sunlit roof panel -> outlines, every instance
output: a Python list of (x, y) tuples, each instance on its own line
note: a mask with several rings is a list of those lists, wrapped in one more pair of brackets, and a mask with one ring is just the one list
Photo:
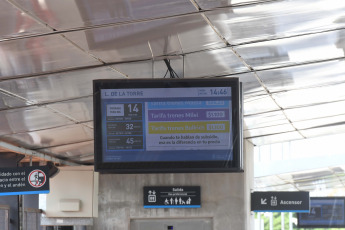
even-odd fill
[(294, 122), (301, 121), (305, 121), (320, 118), (329, 118), (345, 114), (345, 101), (335, 101), (337, 102), (324, 103), (306, 107), (299, 107), (292, 109), (287, 109), (286, 108), (285, 113), (290, 120)]
[(238, 74), (234, 75), (234, 77), (238, 77), (240, 81), (241, 83), (242, 81), (243, 93), (244, 99), (249, 99), (253, 97), (260, 96), (267, 94), (266, 90), (263, 88), (259, 81), (261, 81), (252, 73), (245, 73), (243, 74)]
[(5, 110), (0, 112), (1, 127), (0, 132), (1, 135), (9, 134), (22, 133), (30, 131), (35, 131), (58, 127), (73, 124), (73, 122), (55, 113), (55, 112), (44, 106), (40, 107), (32, 106), (26, 108)]
[(199, 6), (203, 9), (210, 9), (220, 7), (232, 6), (237, 5), (242, 5), (261, 2), (268, 1), (266, 0), (221, 0), (223, 1), (215, 0), (195, 0)]
[(307, 106), (324, 103), (331, 102), (335, 100), (340, 101), (345, 100), (345, 81), (344, 83), (325, 85), (324, 86), (307, 88), (294, 90), (279, 92), (281, 93), (273, 93), (272, 96), (279, 105), (283, 108), (287, 108), (303, 106)]
[(47, 36), (42, 36), (23, 39), (0, 42), (0, 50), (3, 52), (1, 57), (0, 68), (1, 70), (0, 75), (0, 79), (3, 77), (11, 77), (17, 75), (28, 75), (61, 70), (64, 69), (101, 64), (100, 62), (81, 50), (73, 44), (59, 35), (51, 35)]
[(278, 177), (274, 175), (273, 176), (259, 177), (255, 178), (255, 180), (254, 182), (257, 188), (268, 186), (273, 185), (271, 184), (278, 185), (283, 185), (287, 184), (287, 183)]
[(225, 47), (225, 44), (213, 29), (206, 21), (201, 15), (194, 15), (190, 16), (186, 16), (179, 19), (183, 21), (183, 23), (174, 24), (172, 28), (166, 28), (171, 31), (169, 33), (175, 32), (178, 36), (179, 42), (180, 42), (183, 53), (188, 53), (196, 51)]
[(316, 170), (308, 171), (296, 173), (292, 173), (292, 178), (294, 182), (304, 182), (309, 181), (320, 180), (328, 178), (333, 176), (333, 173), (328, 169), (318, 169)]
[(16, 107), (20, 107), (25, 106), (27, 105), (26, 101), (21, 98), (17, 97), (15, 96), (17, 95), (11, 95), (3, 93), (0, 92), (0, 99), (1, 97), (0, 104), (0, 110)]
[(342, 123), (327, 125), (323, 127), (313, 128), (309, 129), (301, 130), (301, 133), (305, 136), (309, 138), (326, 135), (329, 135), (343, 133), (345, 132), (345, 126), (344, 122), (340, 122)]
[(283, 113), (282, 111), (273, 111), (275, 112), (270, 112), (257, 114), (253, 115), (245, 116), (244, 119), (247, 129), (255, 129), (262, 128), (279, 125), (287, 124), (289, 123), (286, 117)]
[(140, 22), (133, 24), (128, 24), (90, 29), (83, 31), (70, 32), (65, 34), (68, 38), (90, 53), (106, 62), (119, 62), (150, 59), (153, 57), (159, 57), (165, 55), (177, 55), (185, 53), (214, 48), (224, 47), (226, 45), (223, 42), (206, 22), (201, 15), (188, 15), (180, 17), (145, 22)]
[(14, 144), (20, 145), (27, 148), (39, 150), (40, 149), (54, 146), (55, 147), (62, 145), (70, 144), (88, 141), (93, 140), (93, 130), (81, 124), (73, 124), (75, 125), (70, 125), (54, 128), (32, 132), (24, 133), (20, 133), (8, 135), (4, 135), (2, 138)]
[[(90, 29), (89, 30), (66, 33), (65, 36), (84, 50), (94, 56), (100, 59), (104, 62), (120, 62), (137, 60), (148, 59), (152, 57), (148, 42), (148, 36), (150, 35), (148, 23), (143, 23), (139, 24), (115, 26), (117, 27), (105, 27)], [(156, 25), (152, 25), (152, 29), (156, 29)]]
[[(134, 78), (152, 78), (153, 74), (152, 72), (153, 70), (153, 64), (151, 60), (150, 61), (136, 62), (123, 63), (111, 66), (116, 70), (120, 73), (121, 73), (123, 77)], [(140, 71), (137, 70), (139, 69)]]
[[(8, 1), (0, 1), (0, 39), (11, 38), (36, 34), (50, 32), (50, 30), (37, 22), (28, 15), (22, 12)], [(0, 50), (0, 60), (1, 58), (1, 52)]]
[(93, 121), (93, 98), (94, 97), (90, 96), (88, 97), (80, 98), (78, 99), (60, 102), (49, 104), (48, 107), (49, 108), (58, 113), (66, 116), (77, 122)]
[(83, 162), (88, 161), (89, 161), (93, 162), (94, 156), (94, 149), (93, 151), (94, 142), (92, 141), (87, 141), (83, 142), (74, 144), (68, 144), (55, 147), (46, 148), (40, 150), (44, 151), (53, 152), (62, 157), (66, 157), (69, 159)]
[(271, 97), (267, 95), (263, 96), (258, 96), (253, 98), (247, 99), (245, 101), (244, 111), (244, 115), (249, 115), (263, 113), (267, 112), (271, 112), (280, 110), (278, 106)]
[(228, 48), (219, 49), (215, 50), (200, 52), (189, 54), (185, 56), (185, 78), (196, 77), (208, 77), (224, 75), (243, 72), (247, 71), (247, 69), (233, 52)]
[(296, 89), (301, 89), (324, 86), (329, 86), (344, 83), (345, 79), (345, 60), (337, 60), (335, 61), (331, 61), (319, 63), (289, 67), (288, 68), (259, 71), (257, 73), (258, 75), (270, 92), (277, 92)]
[(320, 31), (341, 28), (345, 27), (345, 19), (343, 19), (343, 13), (345, 10), (345, 2), (337, 0), (331, 0), (326, 2), (323, 0), (315, 0), (312, 5), (308, 0), (292, 0), (288, 1), (270, 1), (266, 3), (249, 5), (241, 7), (228, 8), (205, 13), (210, 20), (225, 38), (233, 45), (275, 38), (292, 36), (300, 34), (305, 34)]
[(131, 0), (122, 1), (100, 0), (82, 0), (60, 1), (37, 1), (13, 0), (18, 4), (39, 18), (40, 20), (57, 29), (67, 29), (79, 27), (123, 22), (128, 21), (149, 19), (189, 13), (195, 12), (197, 10), (189, 0), (172, 0), (168, 2), (156, 0), (143, 0), (139, 1)]
[(294, 126), (298, 129), (307, 129), (321, 127), (325, 127), (329, 125), (333, 125), (340, 124), (345, 121), (345, 114), (343, 115), (329, 116), (317, 118), (295, 122), (294, 121)]
[(245, 137), (252, 136), (250, 137), (255, 137), (278, 134), (288, 132), (294, 131), (296, 129), (289, 123), (285, 124), (266, 127), (263, 127), (255, 129), (250, 129), (244, 130), (244, 135)]
[(236, 48), (237, 52), (245, 59), (248, 64), (256, 69), (265, 69), (274, 67), (294, 65), (300, 63), (320, 61), (344, 57), (345, 39), (345, 34), (343, 30), (334, 31), (295, 37), (262, 42), (238, 46)]
[(100, 68), (97, 68), (75, 71), (66, 72), (46, 75), (27, 78), (23, 78), (4, 81), (0, 81), (0, 88), (11, 92), (27, 100), (33, 101), (39, 103), (70, 99), (92, 95), (92, 80), (97, 79), (108, 79), (124, 78), (121, 74), (107, 67)]
[(293, 132), (282, 133), (271, 135), (257, 137), (253, 137), (247, 138), (249, 141), (255, 145), (263, 145), (275, 143), (291, 141), (292, 140), (300, 140), (305, 138), (297, 131), (291, 131)]
[(339, 188), (343, 188), (344, 187), (337, 178), (330, 178), (328, 179), (318, 180), (316, 179), (312, 181), (310, 181), (299, 183), (295, 183), (296, 186), (301, 190), (309, 191), (322, 190)]

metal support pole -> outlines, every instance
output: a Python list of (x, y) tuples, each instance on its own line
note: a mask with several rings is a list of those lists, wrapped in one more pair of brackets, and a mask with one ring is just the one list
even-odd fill
[(293, 214), (291, 213), (289, 213), (289, 230), (293, 230), (293, 223), (292, 218), (293, 220)]
[[(19, 220), (20, 220), (19, 224), (20, 226), (20, 230), (26, 230), (26, 222), (25, 209), (24, 205), (25, 199), (25, 195), (19, 195), (19, 204), (20, 216)], [(30, 156), (30, 161), (29, 166), (32, 166), (32, 156)]]
[(271, 213), (273, 212), (269, 213), (269, 224), (270, 228), (268, 229), (273, 230), (274, 230), (273, 226), (274, 228), (273, 223), (273, 213)]
[(259, 223), (259, 230), (263, 230), (264, 228), (262, 226), (263, 223), (262, 218), (261, 212), (258, 213)]
[(19, 216), (19, 229), (21, 230), (25, 230), (25, 222), (24, 218), (25, 220), (24, 205), (24, 195), (18, 195), (18, 200)]
[(281, 212), (281, 230), (285, 230), (285, 213), (283, 212)]

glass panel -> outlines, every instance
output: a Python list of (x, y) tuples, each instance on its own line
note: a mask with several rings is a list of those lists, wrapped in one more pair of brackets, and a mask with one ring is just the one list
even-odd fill
[(93, 120), (93, 98), (94, 97), (91, 96), (87, 97), (74, 100), (67, 101), (51, 104), (50, 103), (48, 107), (76, 120), (77, 122), (81, 122)]
[(57, 29), (67, 29), (71, 28), (96, 25), (113, 23), (162, 17), (188, 13), (196, 11), (196, 8), (192, 5), (190, 1), (184, 0), (173, 0), (169, 1), (151, 0), (142, 0), (138, 1), (134, 0), (121, 0), (117, 1), (109, 0), (80, 0), (58, 1), (47, 1), (33, 0), (29, 1), (25, 0), (13, 0), (51, 26)]
[(241, 62), (235, 54), (228, 48), (220, 49), (216, 50), (200, 52), (189, 54), (185, 56), (185, 78), (198, 77), (209, 77), (213, 76), (226, 75), (234, 73), (244, 72), (248, 70)]
[(113, 66), (114, 68), (125, 75), (129, 78), (152, 78), (152, 61), (145, 61), (141, 62), (135, 62), (123, 63), (116, 65)]
[(237, 74), (232, 76), (234, 77), (238, 77), (243, 84), (242, 85), (243, 89), (244, 99), (249, 99), (256, 96), (261, 96), (265, 94), (266, 94), (266, 92), (259, 82), (258, 80), (253, 73), (246, 73), (242, 74)]
[(22, 100), (13, 96), (9, 96), (0, 92), (0, 110), (6, 109), (9, 108), (25, 106), (26, 104), (25, 100)]
[(254, 138), (248, 138), (246, 139), (255, 145), (262, 145), (274, 143), (285, 142), (293, 140), (297, 140), (304, 139), (299, 133), (295, 131), (295, 132), (282, 133), (278, 134), (270, 135)]
[(16, 75), (36, 74), (44, 72), (53, 71), (81, 66), (84, 66), (100, 64), (100, 62), (92, 58), (71, 43), (64, 39), (59, 35), (50, 35), (48, 36), (44, 36), (0, 42), (0, 77), (6, 77)]
[(255, 188), (255, 191), (277, 191), (281, 190), (286, 191), (291, 191), (296, 190), (293, 186), (293, 184), (288, 183), (276, 176), (266, 176), (268, 177), (263, 177), (255, 178), (254, 184)]
[(312, 128), (325, 126), (335, 124), (333, 125), (340, 124), (345, 121), (345, 115), (337, 115), (339, 116), (335, 116), (323, 117), (309, 120), (294, 122), (294, 126), (298, 129), (307, 129)]
[(26, 14), (22, 13), (7, 1), (0, 1), (0, 38), (11, 38), (24, 35), (41, 33), (46, 32), (51, 32), (50, 30), (34, 21), (33, 19)]
[[(183, 53), (187, 53), (201, 50), (212, 49), (216, 48), (225, 47), (225, 44), (214, 31), (212, 28), (205, 20), (201, 15), (195, 15), (191, 16), (186, 16), (181, 18), (184, 22), (184, 23), (171, 26), (175, 29), (172, 30), (178, 32), (178, 38), (181, 44), (182, 49)], [(178, 31), (176, 26), (179, 26)]]
[(67, 119), (61, 116), (57, 115), (52, 111), (43, 107), (28, 107), (23, 109), (17, 109), (0, 111), (0, 116), (1, 124), (0, 135), (8, 134), (25, 132), (30, 131), (40, 130), (67, 125), (73, 123)]
[(173, 33), (175, 29), (171, 29), (171, 34), (167, 34), (162, 37), (152, 39), (149, 44), (151, 50), (154, 57), (166, 55), (172, 55), (181, 54), (182, 52), (181, 48), (182, 48), (179, 38), (177, 33)]
[(344, 57), (345, 41), (345, 30), (338, 31), (323, 33), (289, 38), (255, 43), (236, 47), (237, 52), (243, 57), (248, 64), (257, 69), (262, 69), (307, 62), (323, 60)]
[(247, 137), (256, 137), (269, 135), (281, 133), (286, 132), (294, 131), (296, 129), (290, 124), (285, 124), (283, 125), (279, 125), (267, 127), (258, 128), (256, 129), (251, 129), (253, 128), (244, 131), (244, 136)]
[(331, 0), (327, 1), (321, 0), (315, 0), (311, 6), (309, 0), (292, 0), (290, 1), (272, 1), (261, 4), (256, 4), (240, 7), (230, 8), (208, 12), (206, 14), (218, 31), (232, 44), (239, 44), (249, 42), (290, 36), (298, 34), (304, 34), (319, 31), (341, 28), (345, 26), (345, 21), (343, 12), (345, 11), (345, 1)]
[(54, 74), (35, 77), (10, 80), (0, 82), (0, 88), (7, 90), (31, 101), (44, 102), (48, 102), (57, 100), (61, 100), (92, 95), (92, 80), (97, 79), (106, 79), (123, 78), (122, 75), (109, 68), (104, 67), (98, 68)]
[(319, 136), (336, 134), (343, 133), (345, 132), (345, 126), (343, 123), (345, 122), (340, 123), (342, 124), (334, 124), (329, 126), (318, 128), (314, 128), (305, 130), (301, 130), (301, 133), (308, 138), (315, 137)]
[(261, 128), (279, 125), (287, 124), (289, 123), (282, 111), (273, 111), (275, 112), (270, 112), (259, 114), (245, 116), (244, 119), (245, 123), (248, 128), (248, 130), (257, 128)]
[(294, 122), (295, 121), (302, 121), (309, 120), (317, 118), (323, 118), (332, 117), (337, 115), (341, 115), (345, 114), (345, 101), (342, 101), (338, 102), (334, 102), (311, 106), (292, 109), (286, 109), (285, 112), (289, 119)]
[(264, 2), (268, 0), (195, 0), (202, 9), (210, 9), (218, 7), (222, 7), (234, 5), (241, 5), (246, 4)]
[(286, 108), (302, 106), (306, 106), (320, 103), (331, 102), (335, 100), (339, 101), (345, 99), (345, 83), (342, 84), (332, 85), (318, 87), (314, 87), (305, 89), (294, 90), (271, 94), (275, 100), (281, 107)]
[(93, 162), (94, 152), (94, 142), (92, 141), (87, 141), (83, 142), (74, 144), (68, 144), (56, 147), (49, 148), (41, 150), (46, 151), (57, 153), (56, 154), (63, 157), (67, 157), (70, 159), (72, 159), (80, 161), (89, 161)]
[(279, 107), (274, 103), (273, 99), (269, 96), (258, 96), (256, 97), (255, 97), (248, 99), (245, 100), (244, 113), (245, 116), (248, 115), (256, 114), (261, 113), (270, 112), (279, 110)]
[(330, 170), (326, 169), (317, 169), (319, 170), (307, 171), (299, 173), (294, 173), (293, 172), (292, 177), (295, 182), (301, 182), (311, 180), (315, 180), (325, 178), (327, 178), (333, 175), (333, 174)]
[(55, 128), (33, 132), (13, 134), (11, 135), (4, 135), (3, 138), (5, 140), (11, 141), (11, 143), (17, 144), (27, 148), (32, 148), (36, 149), (45, 148), (51, 146), (57, 146), (88, 141), (93, 140), (93, 130), (81, 124), (76, 125), (71, 125)]
[(302, 88), (309, 88), (317, 86), (323, 86), (332, 84), (332, 85), (344, 82), (345, 68), (345, 62), (343, 59), (338, 61), (332, 61), (314, 64), (302, 65), (303, 66), (290, 67), (282, 69), (259, 71), (257, 73), (267, 88), (272, 92)]
[(145, 22), (140, 22), (133, 24), (120, 25), (108, 27), (104, 27), (68, 33), (64, 34), (69, 38), (84, 49), (106, 62), (119, 62), (135, 60), (150, 59), (154, 57), (165, 55), (178, 54), (200, 50), (224, 46), (222, 41), (200, 15), (189, 15), (187, 16)]

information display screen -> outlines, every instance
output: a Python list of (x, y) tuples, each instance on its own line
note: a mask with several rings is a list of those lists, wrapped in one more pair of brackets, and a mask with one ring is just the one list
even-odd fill
[(230, 171), (241, 171), (240, 126), (239, 87), (238, 79), (229, 78), (211, 79), (163, 79), (131, 80), (94, 80), (95, 138), (95, 170), (103, 172), (121, 172), (126, 173), (145, 172)]
[(298, 226), (301, 227), (319, 228), (328, 227), (326, 228), (333, 227), (345, 227), (345, 197), (314, 197), (310, 199), (310, 213), (302, 213), (298, 214)]

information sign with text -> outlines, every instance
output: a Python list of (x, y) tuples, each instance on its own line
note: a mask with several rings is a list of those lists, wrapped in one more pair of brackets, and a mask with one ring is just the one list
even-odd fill
[(48, 166), (31, 166), (29, 167), (5, 168), (0, 168), (0, 196), (13, 195), (39, 194), (42, 193), (49, 193), (49, 183)]

